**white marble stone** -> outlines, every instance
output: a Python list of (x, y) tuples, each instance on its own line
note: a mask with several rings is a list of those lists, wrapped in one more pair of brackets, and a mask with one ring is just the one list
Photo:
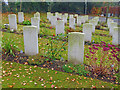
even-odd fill
[(72, 32), (68, 34), (68, 58), (69, 62), (72, 62), (74, 64), (83, 64), (84, 56), (84, 33), (76, 32)]
[(107, 23), (109, 30), (110, 28), (110, 23), (113, 23), (114, 21), (112, 19), (108, 18)]
[(31, 20), (31, 25), (33, 26), (37, 26), (38, 34), (40, 33), (40, 22), (38, 17), (32, 17)]
[(47, 12), (47, 19), (49, 20), (51, 12)]
[(15, 14), (12, 14), (8, 15), (8, 16), (10, 28), (10, 30), (17, 30), (17, 24), (16, 15)]
[(91, 42), (92, 33), (93, 27), (93, 25), (89, 23), (85, 23), (84, 25), (83, 23), (83, 32), (85, 35), (85, 39), (83, 40), (87, 41), (90, 41)]
[(58, 19), (59, 18), (58, 14), (60, 13), (56, 12), (55, 11), (55, 15)]
[(81, 18), (83, 17), (79, 16), (78, 15), (77, 21), (77, 25), (80, 26), (81, 26), (82, 23)]
[(36, 16), (39, 20), (40, 22), (40, 13), (38, 12), (37, 11), (34, 15), (35, 18)]
[(71, 18), (73, 18), (73, 14), (70, 14), (69, 16), (69, 20)]
[(88, 15), (86, 15), (84, 16), (85, 22), (88, 21)]
[(98, 23), (99, 19), (99, 17), (95, 17), (91, 20), (95, 20), (96, 22), (95, 23), (95, 27)]
[(117, 27), (117, 23), (116, 22), (112, 22), (111, 24), (110, 22), (109, 34), (110, 35), (112, 36), (113, 34), (114, 27)]
[(93, 34), (95, 32), (95, 28), (96, 22), (95, 20), (90, 20), (89, 23), (91, 23), (93, 26), (93, 32), (92, 30)]
[(24, 21), (24, 13), (22, 12), (18, 12), (18, 22), (21, 23)]
[(57, 17), (55, 16), (51, 16), (51, 26), (54, 27), (56, 26)]
[(62, 19), (62, 13), (59, 13), (58, 16), (58, 18)]
[(75, 28), (75, 18), (69, 18), (69, 27), (73, 28), (74, 30)]
[(64, 14), (68, 19), (68, 13), (64, 13)]
[(81, 23), (85, 23), (85, 17), (83, 16), (81, 16)]
[(56, 36), (62, 33), (63, 35), (64, 33), (64, 21), (62, 20), (57, 20), (56, 23)]
[(120, 27), (114, 27), (114, 29), (112, 39), (112, 43), (113, 45), (117, 45), (120, 44)]
[(28, 55), (35, 55), (39, 53), (38, 49), (39, 51), (38, 46), (38, 31), (36, 26), (24, 26), (23, 29), (24, 43), (25, 54)]
[(53, 13), (50, 13), (49, 16), (49, 20), (51, 23), (52, 19)]

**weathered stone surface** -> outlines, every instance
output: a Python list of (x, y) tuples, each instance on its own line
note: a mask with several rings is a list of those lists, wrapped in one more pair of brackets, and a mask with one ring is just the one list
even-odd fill
[(38, 31), (36, 26), (24, 26), (23, 29), (24, 43), (25, 54), (28, 55), (34, 55), (38, 54), (39, 50), (38, 52)]
[(37, 11), (34, 15), (35, 18), (36, 16), (39, 20), (40, 22), (40, 13), (38, 12)]
[(75, 28), (75, 18), (69, 18), (69, 27), (73, 28), (74, 30)]
[(33, 26), (37, 26), (38, 34), (40, 33), (40, 21), (38, 17), (32, 17), (31, 19), (31, 23)]
[(22, 12), (18, 12), (18, 22), (21, 23), (24, 21), (24, 13)]
[(113, 45), (117, 45), (120, 44), (120, 27), (114, 27), (114, 29), (112, 39), (112, 43)]
[(83, 64), (84, 56), (84, 33), (76, 32), (72, 32), (68, 34), (68, 58), (69, 62), (72, 62), (74, 64)]
[(63, 35), (64, 33), (64, 21), (62, 20), (57, 20), (56, 23), (56, 35), (58, 35), (62, 33)]
[(110, 23), (110, 25), (109, 33), (112, 37), (113, 33), (114, 27), (117, 27), (117, 23), (115, 22), (114, 22)]
[(16, 30), (17, 30), (17, 24), (16, 15), (15, 14), (12, 14), (8, 15), (8, 16), (10, 28), (11, 31)]
[(85, 35), (85, 41), (90, 41), (91, 43), (92, 32), (93, 28), (92, 24), (88, 23), (84, 23), (86, 24), (83, 24), (83, 32)]

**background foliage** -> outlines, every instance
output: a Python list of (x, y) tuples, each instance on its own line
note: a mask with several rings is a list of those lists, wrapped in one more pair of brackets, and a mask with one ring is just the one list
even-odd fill
[[(36, 11), (41, 12), (45, 12), (49, 11), (54, 12), (62, 12), (73, 13), (84, 14), (85, 12), (85, 2), (8, 2), (8, 5), (5, 4), (5, 2), (2, 2), (2, 11), (3, 13), (7, 12), (11, 12), (16, 13), (20, 11), (27, 12), (27, 13), (34, 12), (38, 12)], [(111, 2), (105, 2), (107, 3), (101, 2), (87, 2), (87, 14), (91, 14), (91, 9), (96, 8), (111, 6), (119, 6), (119, 3), (115, 2), (109, 3)]]

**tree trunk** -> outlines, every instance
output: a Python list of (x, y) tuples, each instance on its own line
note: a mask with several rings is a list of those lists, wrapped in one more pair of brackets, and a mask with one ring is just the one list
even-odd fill
[(21, 0), (20, 5), (20, 11), (21, 13), (22, 5), (22, 0)]
[(108, 17), (109, 7), (109, 2), (107, 6), (106, 17), (106, 24), (107, 22)]

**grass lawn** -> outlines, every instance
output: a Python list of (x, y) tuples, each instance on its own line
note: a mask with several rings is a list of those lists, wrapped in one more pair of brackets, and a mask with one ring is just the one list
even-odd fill
[[(46, 87), (47, 88), (51, 88), (51, 86), (62, 88), (76, 88), (74, 87), (83, 88), (90, 88), (95, 86), (97, 88), (113, 88), (111, 87), (117, 88), (119, 85), (107, 82), (106, 82), (96, 79), (85, 77), (84, 76), (72, 75), (72, 76), (68, 73), (58, 71), (50, 70), (46, 68), (37, 67), (33, 66), (25, 65), (13, 62), (3, 60), (2, 63), (3, 69), (3, 73), (4, 77), (2, 79), (2, 87), (5, 88), (11, 87), (16, 88), (42, 88)], [(24, 41), (23, 36), (22, 34), (18, 34), (6, 32), (2, 32), (2, 40), (7, 40), (9, 37), (9, 39), (14, 41), (17, 46), (19, 47), (19, 51), (21, 51), (21, 49), (24, 53)], [(48, 45), (46, 44), (52, 42), (48, 39), (44, 37), (40, 38), (39, 36), (38, 40), (39, 50), (39, 54), (34, 56), (29, 56), (29, 60), (31, 60), (35, 58), (38, 58), (40, 61), (39, 56), (41, 55), (49, 57), (50, 55), (47, 54), (48, 50)], [(42, 13), (41, 12), (40, 33), (40, 34), (49, 36), (53, 36), (55, 33), (55, 28), (50, 28), (49, 29), (50, 25), (46, 19), (46, 14)], [(109, 43), (112, 44), (112, 38), (110, 37), (98, 35), (92, 35), (92, 41), (94, 41), (100, 43), (103, 41), (107, 44)], [(56, 54), (56, 58), (59, 59), (62, 57), (66, 60), (68, 59), (68, 44), (67, 41), (64, 47), (66, 49), (64, 50), (61, 49), (57, 56)], [(52, 46), (54, 51), (57, 46), (58, 51), (61, 48), (64, 41), (58, 40), (53, 40), (53, 44)], [(103, 53), (100, 51), (104, 49), (101, 47), (98, 48), (100, 49), (96, 52), (95, 57), (96, 57), (100, 60), (103, 54)], [(109, 35), (109, 31), (99, 30), (95, 29), (95, 34), (104, 34)], [(90, 46), (91, 48), (91, 45), (84, 45), (84, 55), (88, 55), (89, 49)], [(3, 18), (2, 22), (3, 24), (8, 23), (8, 14), (3, 14)], [(30, 20), (34, 13), (31, 14), (25, 13), (25, 20)], [(18, 32), (23, 32), (23, 26), (26, 26), (24, 25), (17, 24), (18, 30)], [(84, 64), (88, 64), (93, 61), (91, 59), (88, 60), (85, 56), (84, 60)], [(118, 63), (116, 59), (117, 58), (113, 58), (115, 67), (115, 69), (118, 69)], [(75, 27), (77, 28), (75, 29), (80, 31), (83, 28), (79, 27)], [(109, 50), (109, 54), (106, 56), (110, 56), (111, 54), (111, 50)], [(65, 29), (69, 28), (67, 27), (69, 26), (65, 26)], [(109, 64), (110, 66), (112, 62), (109, 62)], [(43, 23), (43, 22), (47, 22), (48, 23)], [(42, 23), (42, 27), (41, 25)], [(119, 54), (118, 52), (117, 54)], [(47, 27), (44, 27), (45, 26)], [(107, 60), (106, 61), (107, 63)]]
[(18, 63), (7, 61), (2, 61), (3, 71), (4, 78), (3, 76), (2, 81), (2, 87), (4, 88), (8, 88), (13, 86), (13, 88), (42, 88), (46, 87), (47, 88), (51, 88), (51, 85), (54, 85), (54, 87), (63, 88), (91, 88), (93, 84), (96, 88), (112, 88), (112, 87), (116, 88), (119, 86), (112, 83), (104, 82), (99, 80), (86, 77), (82, 76), (75, 75), (71, 75), (68, 73), (61, 72), (47, 69), (48, 68), (34, 67), (36, 66), (23, 65)]

